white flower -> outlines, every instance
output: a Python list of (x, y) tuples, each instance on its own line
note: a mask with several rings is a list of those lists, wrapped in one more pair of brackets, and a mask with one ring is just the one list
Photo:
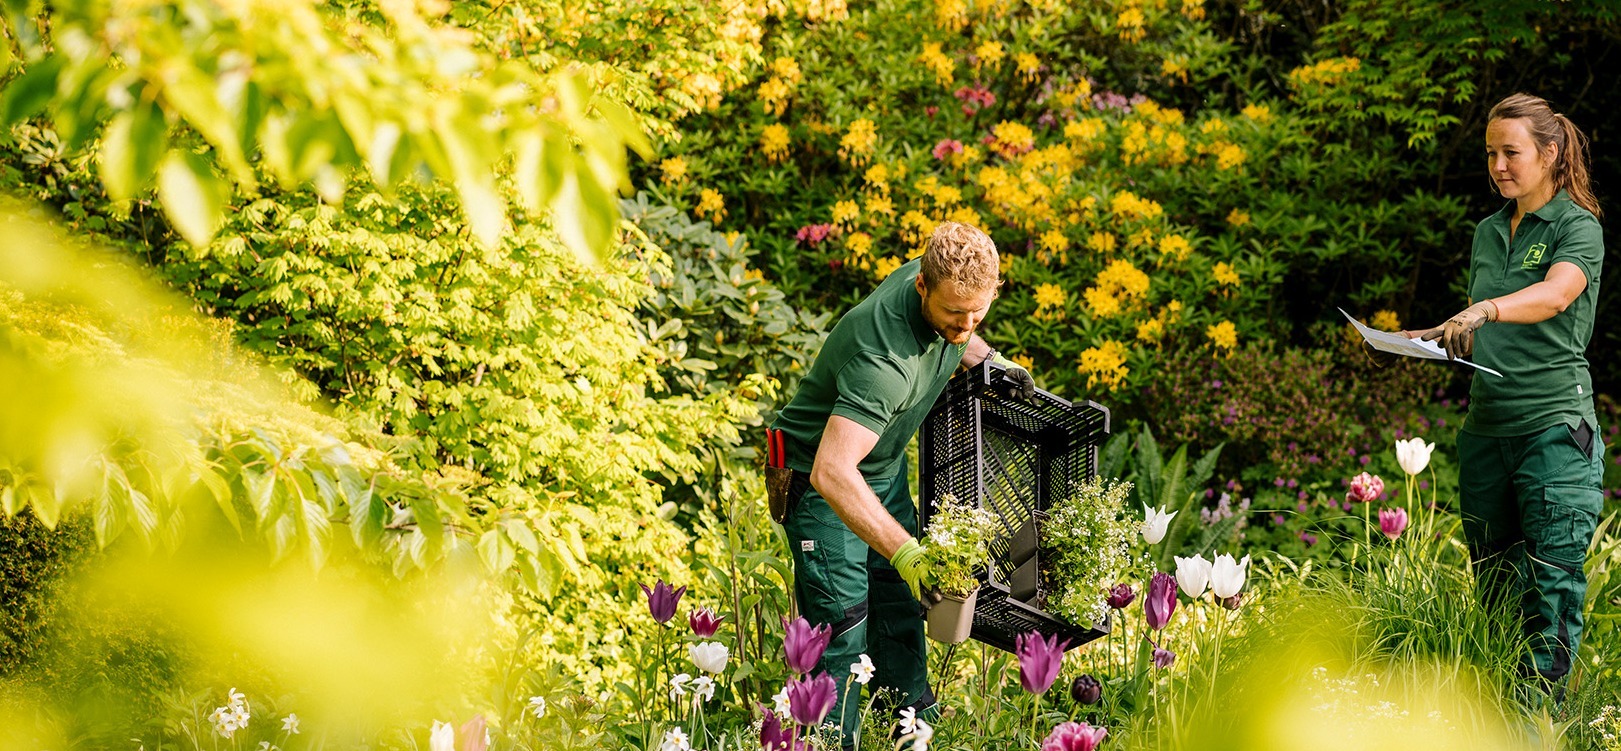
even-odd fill
[(1229, 553), (1217, 556), (1211, 567), (1210, 576), (1210, 586), (1217, 598), (1224, 599), (1237, 594), (1244, 587), (1250, 557), (1246, 555), (1241, 562), (1237, 561)]
[(714, 695), (715, 687), (714, 681), (708, 676), (700, 676), (692, 681), (692, 689), (696, 698), (704, 701), (708, 701), (712, 699)]
[(864, 653), (860, 656), (859, 661), (851, 665), (850, 671), (858, 684), (865, 685), (871, 680), (875, 672), (875, 667), (869, 656)]
[(915, 734), (918, 721), (915, 715), (915, 708), (911, 707), (906, 707), (900, 710), (899, 715), (900, 719), (899, 726), (900, 731), (903, 736), (907, 736)]
[(536, 719), (543, 719), (547, 710), (547, 703), (545, 698), (540, 696), (534, 696), (530, 698), (528, 705), (530, 710)]
[(686, 684), (692, 680), (691, 675), (682, 673), (675, 676), (671, 679), (670, 696), (672, 701), (686, 694)]
[(729, 650), (724, 644), (717, 642), (705, 642), (689, 646), (689, 657), (696, 667), (705, 672), (716, 674), (723, 672), (729, 659)]
[(690, 745), (688, 737), (684, 731), (679, 727), (674, 727), (665, 734), (658, 751), (690, 751)]
[(774, 704), (774, 711), (779, 717), (786, 718), (790, 716), (790, 705), (788, 697), (788, 689), (785, 687), (772, 697)]
[(273, 745), (268, 741), (261, 741), (258, 748), (262, 751), (280, 751), (278, 746)]
[(921, 719), (915, 719), (913, 732), (909, 735), (912, 741), (911, 751), (927, 751), (929, 743), (932, 739), (934, 732), (933, 728)]
[(1178, 512), (1166, 513), (1165, 507), (1154, 509), (1144, 504), (1145, 519), (1142, 528), (1143, 537), (1150, 545), (1159, 543), (1164, 537), (1173, 518)]
[(430, 736), (430, 751), (455, 751), (455, 731), (453, 725), (435, 720), (433, 724)]
[(1175, 577), (1181, 590), (1190, 598), (1196, 599), (1203, 595), (1209, 584), (1213, 565), (1199, 554), (1191, 558), (1175, 557), (1176, 569)]
[(299, 719), (296, 713), (291, 713), (283, 719), (283, 731), (292, 734), (299, 734)]
[(1420, 438), (1416, 437), (1408, 440), (1397, 440), (1395, 446), (1398, 462), (1405, 473), (1411, 476), (1421, 473), (1427, 466), (1435, 446), (1433, 442), (1427, 444)]

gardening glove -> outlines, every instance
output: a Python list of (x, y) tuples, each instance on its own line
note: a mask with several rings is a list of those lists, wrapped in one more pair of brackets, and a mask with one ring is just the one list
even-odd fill
[(1498, 320), (1498, 312), (1494, 303), (1489, 300), (1483, 300), (1472, 305), (1451, 318), (1441, 326), (1431, 330), (1422, 335), (1422, 339), (1429, 341), (1439, 339), (1450, 360), (1469, 356), (1472, 352), (1474, 333), (1486, 323)]
[(993, 363), (1004, 367), (1005, 376), (1014, 384), (1014, 394), (1024, 400), (1030, 400), (1035, 396), (1036, 386), (1033, 378), (1027, 369), (1002, 355), (993, 348), (988, 359)]
[(921, 580), (924, 568), (922, 560), (924, 551), (919, 542), (914, 538), (905, 543), (890, 557), (890, 562), (907, 585), (913, 596), (921, 601)]

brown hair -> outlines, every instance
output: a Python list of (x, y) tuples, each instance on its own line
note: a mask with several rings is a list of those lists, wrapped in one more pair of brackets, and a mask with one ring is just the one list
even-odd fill
[(927, 242), (921, 263), (921, 272), (926, 288), (936, 288), (949, 280), (959, 293), (973, 294), (996, 288), (1000, 284), (999, 275), (1000, 269), (998, 253), (991, 238), (982, 230), (962, 223), (947, 221), (938, 225)]
[(1516, 93), (1502, 100), (1489, 111), (1488, 122), (1503, 119), (1524, 119), (1539, 151), (1544, 151), (1550, 144), (1558, 146), (1558, 154), (1552, 168), (1552, 176), (1556, 190), (1567, 190), (1574, 202), (1590, 212), (1597, 218), (1602, 218), (1602, 213), (1592, 188), (1588, 160), (1588, 139), (1566, 115), (1554, 112), (1544, 99), (1524, 93)]

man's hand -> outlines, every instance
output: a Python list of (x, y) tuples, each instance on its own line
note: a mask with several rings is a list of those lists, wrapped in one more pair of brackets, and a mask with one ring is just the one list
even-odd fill
[(1015, 385), (1015, 395), (1024, 400), (1030, 400), (1035, 396), (1036, 386), (1032, 376), (1026, 368), (992, 350), (991, 361), (1003, 367), (1007, 378)]
[(1486, 323), (1498, 320), (1498, 312), (1495, 304), (1488, 300), (1483, 300), (1472, 305), (1451, 318), (1441, 326), (1425, 332), (1421, 338), (1427, 341), (1441, 340), (1441, 345), (1451, 359), (1466, 357), (1472, 353), (1474, 333)]
[(924, 567), (922, 563), (923, 548), (914, 537), (903, 544), (890, 559), (891, 565), (895, 568), (909, 588), (913, 596), (921, 601), (921, 579)]

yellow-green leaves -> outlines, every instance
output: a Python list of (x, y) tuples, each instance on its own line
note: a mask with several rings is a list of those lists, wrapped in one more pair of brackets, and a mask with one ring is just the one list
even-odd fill
[(170, 222), (187, 241), (199, 247), (205, 246), (212, 238), (221, 221), (226, 190), (213, 173), (208, 163), (195, 153), (172, 150), (164, 159), (159, 171), (159, 198), (163, 209)]
[(115, 115), (109, 122), (103, 134), (99, 173), (109, 197), (118, 202), (131, 200), (139, 193), (155, 170), (160, 157), (167, 151), (168, 140), (167, 125), (161, 112), (150, 103), (141, 103)]

